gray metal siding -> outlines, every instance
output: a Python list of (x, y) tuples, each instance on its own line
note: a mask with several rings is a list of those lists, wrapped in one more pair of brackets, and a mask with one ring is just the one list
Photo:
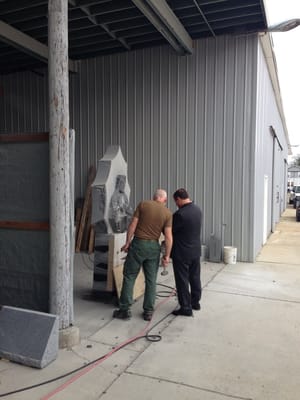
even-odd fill
[(35, 73), (29, 72), (27, 73), (13, 74), (0, 77), (0, 132), (5, 133), (32, 132), (40, 132), (48, 130), (48, 91), (47, 72)]
[[(258, 247), (253, 245), (254, 223), (254, 185), (257, 181), (254, 177), (255, 159), (254, 154), (257, 149), (255, 120), (256, 114), (257, 67), (257, 35), (237, 37), (223, 37), (196, 41), (193, 56), (179, 57), (167, 46), (82, 61), (78, 74), (71, 75), (70, 88), (71, 126), (76, 131), (76, 197), (84, 196), (88, 167), (102, 157), (108, 145), (119, 144), (128, 163), (129, 181), (131, 188), (131, 202), (134, 207), (142, 198), (149, 198), (156, 187), (165, 187), (171, 195), (179, 187), (186, 187), (192, 198), (202, 207), (204, 216), (203, 242), (207, 243), (212, 233), (221, 240), (224, 245), (235, 245), (238, 249), (238, 260), (245, 261), (253, 260), (253, 249)], [(26, 119), (33, 120), (29, 130), (37, 130), (48, 113), (42, 108), (36, 118), (40, 121), (33, 123), (35, 117), (30, 111), (26, 112)], [(5, 110), (5, 118), (9, 120), (14, 112), (13, 106), (18, 109), (24, 107), (24, 90), (19, 101), (10, 103)], [(37, 77), (31, 76), (31, 91), (39, 92), (39, 97), (45, 97), (46, 85), (39, 82)], [(28, 124), (22, 123), (18, 126), (6, 122), (0, 131), (7, 131), (28, 128)], [(174, 204), (170, 197), (169, 205), (174, 211)], [(1, 85), (6, 89), (7, 82), (2, 80)], [(26, 78), (21, 74), (19, 79), (23, 82)], [(34, 90), (35, 81), (39, 89)]]
[[(256, 130), (255, 165), (254, 173), (255, 181), (254, 186), (255, 190), (254, 205), (254, 233), (253, 254), (256, 255), (262, 247), (263, 241), (263, 227), (262, 225), (264, 209), (264, 176), (268, 176), (268, 201), (267, 218), (268, 222), (267, 229), (269, 235), (279, 220), (281, 214), (285, 208), (286, 200), (286, 173), (287, 145), (283, 126), (274, 95), (274, 91), (272, 85), (261, 45), (258, 45), (258, 52), (257, 89), (257, 107)], [(273, 138), (270, 129), (272, 125), (279, 140)]]

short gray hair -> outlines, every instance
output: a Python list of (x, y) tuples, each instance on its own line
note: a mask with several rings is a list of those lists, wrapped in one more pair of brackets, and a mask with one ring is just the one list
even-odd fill
[(167, 198), (167, 192), (163, 189), (158, 189), (154, 192), (153, 199), (156, 200), (159, 198), (163, 199), (166, 198)]

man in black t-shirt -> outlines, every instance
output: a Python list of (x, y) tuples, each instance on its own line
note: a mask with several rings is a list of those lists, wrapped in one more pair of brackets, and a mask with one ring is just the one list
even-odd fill
[(202, 213), (199, 207), (191, 201), (186, 190), (182, 188), (173, 193), (173, 197), (178, 209), (173, 215), (173, 224), (172, 228), (173, 238), (173, 245), (171, 254), (177, 291), (178, 301), (181, 308), (173, 311), (173, 315), (193, 316), (193, 310), (200, 310), (201, 289), (200, 270), (201, 242)]

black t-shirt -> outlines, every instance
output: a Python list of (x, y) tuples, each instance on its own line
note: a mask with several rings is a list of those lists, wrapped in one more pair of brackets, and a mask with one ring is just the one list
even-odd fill
[(173, 224), (172, 228), (173, 236), (173, 245), (171, 255), (172, 259), (179, 259), (183, 261), (189, 262), (201, 256), (201, 237), (202, 217), (202, 213), (199, 207), (192, 202), (191, 202), (184, 205), (173, 214)]

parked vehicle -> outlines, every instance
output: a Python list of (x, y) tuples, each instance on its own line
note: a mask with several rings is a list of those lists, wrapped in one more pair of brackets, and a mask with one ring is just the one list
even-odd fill
[(296, 221), (299, 222), (300, 222), (300, 205), (298, 205), (298, 207), (296, 209)]
[(293, 202), (294, 208), (297, 208), (298, 204), (300, 207), (300, 186), (295, 186), (293, 189)]

